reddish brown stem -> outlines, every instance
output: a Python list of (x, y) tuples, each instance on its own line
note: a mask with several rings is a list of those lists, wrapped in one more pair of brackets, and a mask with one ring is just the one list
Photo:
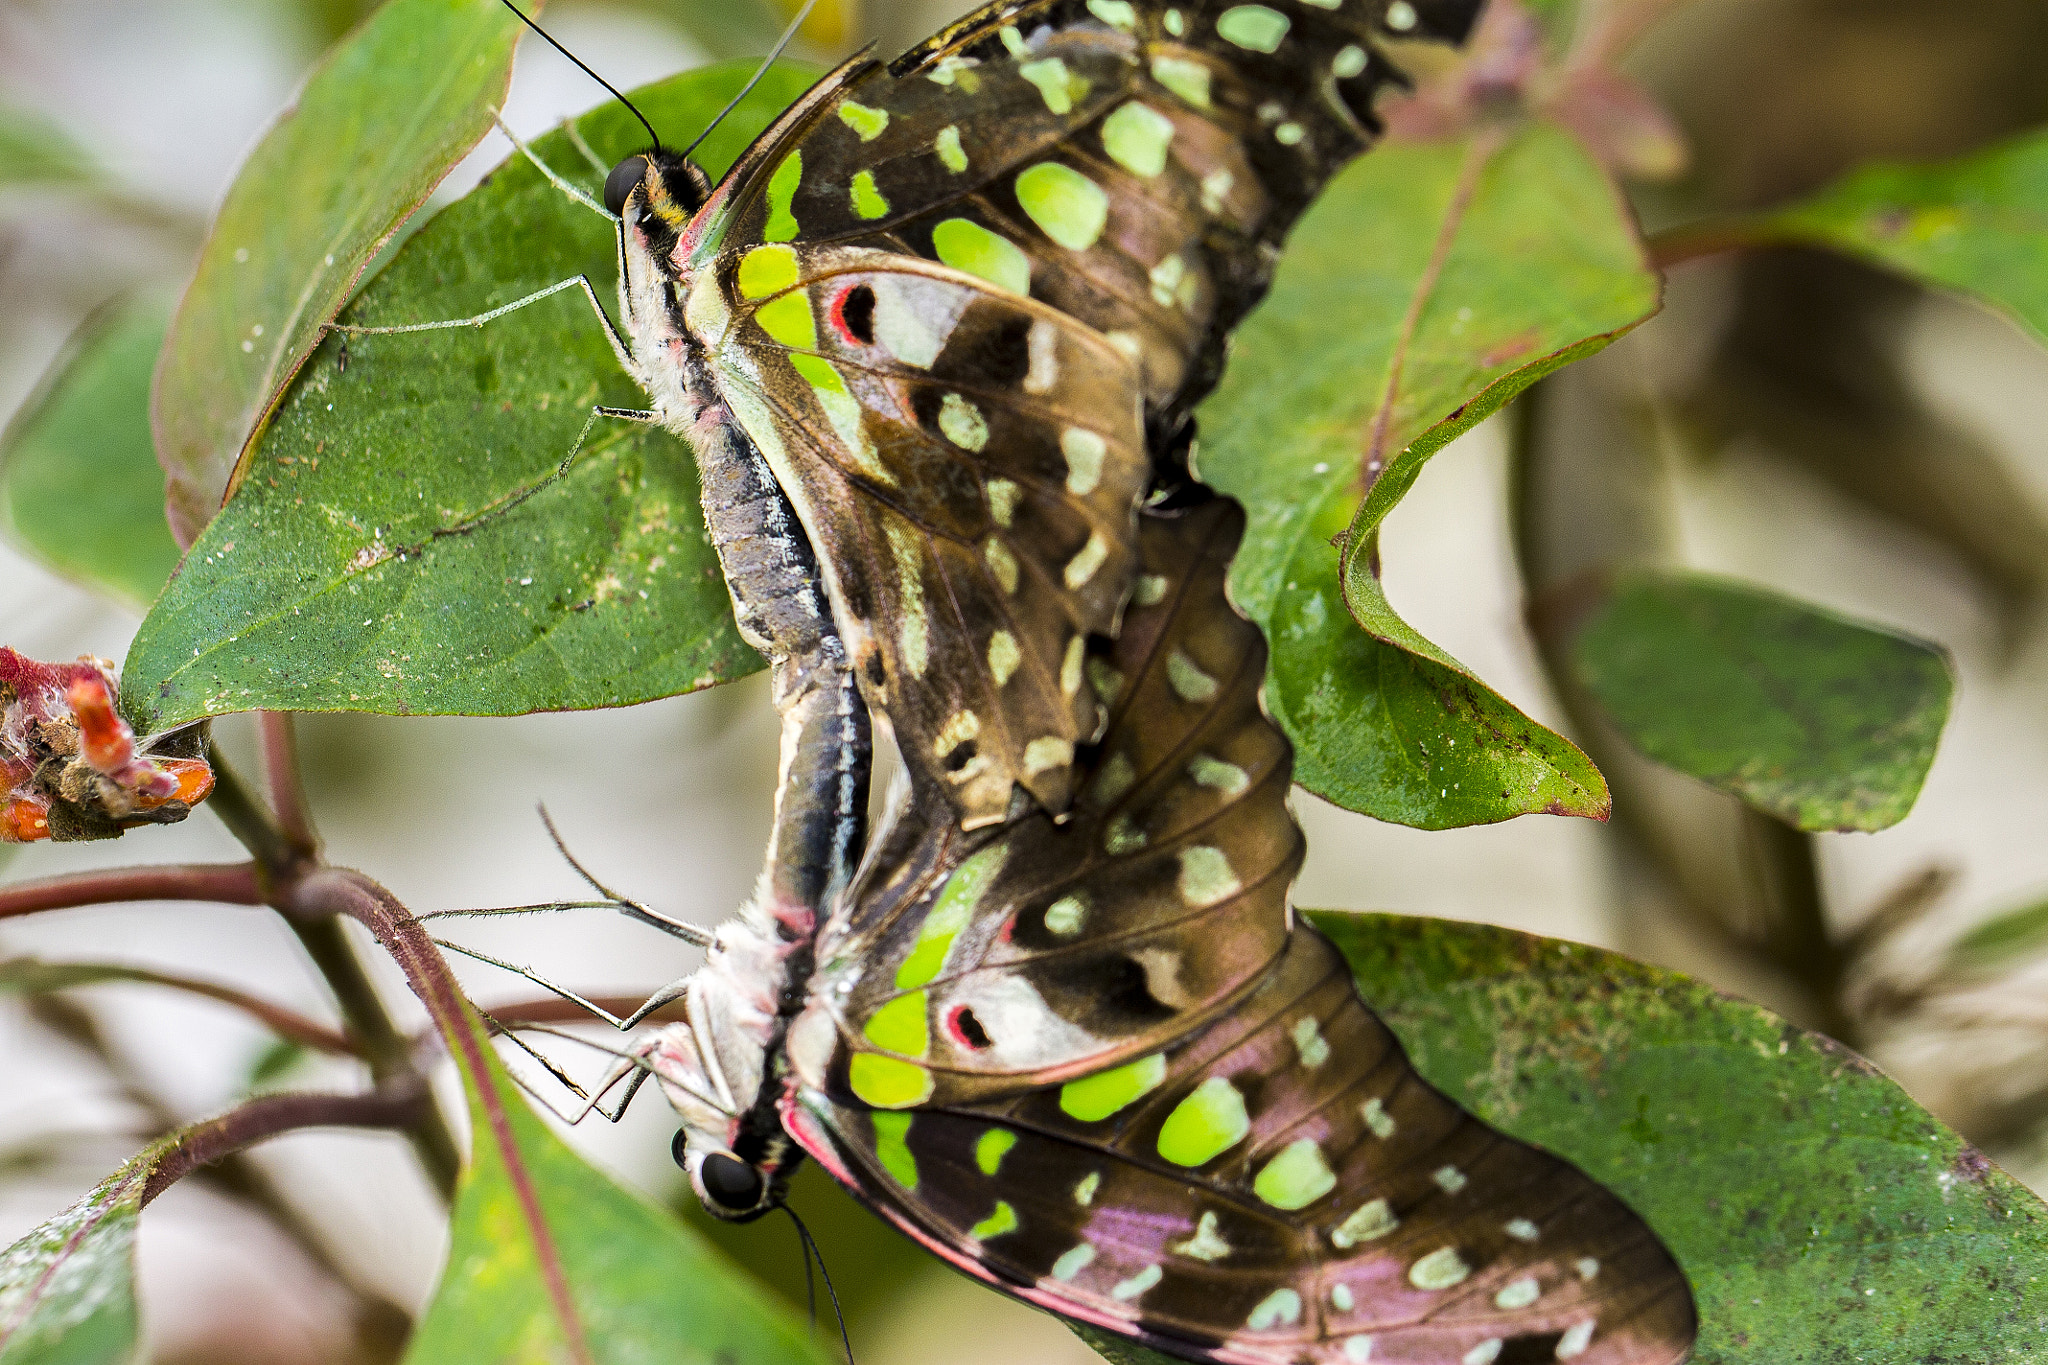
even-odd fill
[(243, 1011), (285, 1039), (331, 1055), (359, 1057), (363, 1054), (356, 1041), (339, 1031), (299, 1013), (226, 986), (189, 977), (118, 964), (69, 962), (47, 963), (25, 957), (0, 964), (16, 989), (38, 993), (102, 984), (131, 983), (160, 986), (204, 997)]
[(126, 868), (25, 881), (0, 887), (0, 919), (44, 911), (109, 903), (158, 900), (201, 901), (253, 906), (264, 904), (264, 895), (255, 863), (236, 864), (205, 864)]
[(294, 849), (309, 859), (318, 853), (319, 843), (307, 804), (298, 757), (293, 716), (280, 712), (259, 712), (258, 722), (263, 754), (263, 766), (273, 815), (280, 830)]
[(425, 1085), (416, 1081), (411, 1085), (359, 1095), (299, 1093), (262, 1096), (218, 1117), (183, 1130), (149, 1175), (140, 1201), (145, 1206), (183, 1176), (265, 1140), (294, 1131), (325, 1127), (404, 1128), (415, 1123), (428, 1099)]
[(1653, 268), (1664, 271), (1701, 259), (1730, 252), (1782, 244), (1777, 238), (1757, 230), (1754, 225), (1739, 221), (1693, 223), (1651, 236), (1647, 244), (1648, 257)]

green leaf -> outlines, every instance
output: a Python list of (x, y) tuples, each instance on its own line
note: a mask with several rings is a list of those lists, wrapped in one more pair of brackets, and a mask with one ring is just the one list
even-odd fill
[[(498, 1365), (510, 1361), (580, 1361), (595, 1365), (822, 1365), (823, 1357), (793, 1315), (663, 1210), (617, 1186), (558, 1140), (519, 1099), (472, 1015), (467, 1043), (454, 1043), (470, 1094), (472, 1154), (453, 1207), (449, 1265), (405, 1358), (420, 1365)], [(566, 1315), (557, 1309), (559, 1291), (574, 1308)]]
[(491, 126), (492, 111), (502, 102), (521, 25), (499, 0), (389, 0), (317, 67), (295, 102), (252, 151), (228, 193), (175, 318), (157, 371), (153, 413), (157, 450), (169, 477), (171, 525), (182, 543), (189, 544), (214, 515), (251, 438), (379, 248)]
[[(1427, 1078), (1488, 1122), (1566, 1157), (1621, 1196), (1665, 1239), (1692, 1281), (1703, 1325), (1692, 1365), (1788, 1365), (1793, 1362), (2027, 1361), (2048, 1332), (2048, 1209), (1857, 1055), (1699, 982), (1583, 946), (1483, 926), (1391, 916), (1320, 914), (1314, 920), (1347, 954), (1363, 988)], [(1083, 1332), (1112, 1361), (1170, 1365), (1169, 1358)]]
[(1430, 455), (1542, 374), (1596, 349), (1655, 311), (1658, 293), (1621, 200), (1597, 166), (1565, 132), (1533, 123), (1511, 133), (1378, 147), (1337, 179), (1304, 219), (1282, 259), (1271, 295), (1240, 330), (1222, 387), (1202, 408), (1201, 474), (1245, 503), (1252, 523), (1231, 579), (1236, 601), (1267, 630), (1273, 648), (1267, 703), (1297, 745), (1296, 780), (1340, 805), (1398, 823), (1437, 829), (1543, 811), (1605, 817), (1605, 781), (1576, 747), (1532, 721), (1399, 621), (1368, 581), (1346, 596), (1332, 539), (1361, 513), (1350, 543), (1363, 547)]
[(2003, 913), (1974, 927), (1949, 948), (1948, 963), (1951, 969), (1972, 973), (2004, 968), (2048, 951), (2048, 900)]
[(1940, 648), (1729, 581), (1687, 573), (1635, 572), (1618, 577), (1570, 647), (1572, 670), (1624, 736), (1649, 757), (1730, 793), (1757, 808), (1804, 830), (1879, 830), (1903, 820), (1918, 797), (1950, 708), (1954, 677)]
[(164, 519), (164, 474), (156, 462), (149, 423), (150, 378), (167, 326), (169, 306), (165, 300), (131, 300), (100, 312), (87, 321), (0, 439), (0, 526), (10, 541), (63, 576), (141, 609), (153, 600), (176, 565), (180, 553)]
[[(354, 338), (345, 371), (333, 337), (298, 378), (256, 450), (252, 475), (198, 544), (135, 640), (124, 671), (128, 704), (159, 726), (248, 708), (490, 714), (628, 704), (709, 686), (756, 670), (761, 660), (738, 638), (725, 585), (701, 524), (695, 467), (685, 444), (655, 426), (600, 422), (565, 478), (553, 478), (596, 404), (640, 408), (647, 398), (621, 370), (582, 291), (572, 289), (480, 328)], [(615, 277), (613, 229), (517, 155), (405, 242), (345, 316), (352, 324), (394, 325), (475, 315), (584, 272), (608, 297)], [(701, 128), (752, 72), (736, 64), (685, 74), (632, 94), (657, 128)], [(532, 144), (541, 160), (595, 192), (611, 159), (643, 146), (645, 134), (623, 109), (606, 104), (576, 122), (606, 167), (592, 166), (560, 131)], [(716, 173), (814, 77), (801, 67), (776, 69), (698, 152)]]
[(2040, 341), (2048, 344), (2048, 131), (2035, 131), (1963, 159), (1929, 164), (1875, 164), (1860, 168), (1808, 199), (1774, 212), (1675, 232), (1671, 242), (1681, 247), (1689, 238), (1743, 245), (1785, 242), (1823, 246), (1854, 256), (1927, 284), (1967, 294), (2011, 318)]
[(9, 104), (0, 104), (0, 189), (23, 186), (75, 185), (91, 183), (102, 178), (103, 170), (99, 160), (64, 129), (36, 111)]
[(62, 1214), (36, 1227), (0, 1255), (0, 1365), (128, 1365), (138, 1351), (138, 1313), (135, 1295), (134, 1242), (145, 1186), (161, 1157), (176, 1144), (177, 1134), (157, 1141)]

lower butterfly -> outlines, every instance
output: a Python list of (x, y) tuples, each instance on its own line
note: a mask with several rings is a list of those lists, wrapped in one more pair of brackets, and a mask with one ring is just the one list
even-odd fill
[(1567, 1163), (1491, 1130), (1422, 1080), (1358, 993), (1342, 958), (1288, 903), (1303, 844), (1287, 806), (1292, 750), (1258, 702), (1266, 655), (1262, 636), (1228, 604), (1223, 581), (1243, 525), (1235, 503), (1215, 497), (1191, 509), (1140, 515), (1137, 587), (1118, 639), (1097, 644), (1086, 665), (1111, 711), (1104, 737), (1079, 764), (1080, 803), (1064, 824), (1040, 811), (965, 833), (918, 775), (814, 942), (793, 941), (764, 916), (729, 922), (684, 992), (687, 1020), (642, 1035), (631, 1050), (681, 1114), (677, 1153), (709, 1211), (742, 1220), (773, 1208), (806, 1153), (890, 1222), (959, 1268), (1018, 1298), (1190, 1359), (1263, 1365), (1482, 1365), (1557, 1360), (1593, 1365), (1668, 1365), (1688, 1355), (1697, 1320), (1685, 1278), (1651, 1231), (1619, 1200)]

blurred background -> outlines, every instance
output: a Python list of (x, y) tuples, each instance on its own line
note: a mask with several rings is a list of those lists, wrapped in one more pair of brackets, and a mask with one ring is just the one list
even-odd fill
[[(1611, 947), (1681, 970), (1847, 1038), (2022, 1178), (2048, 1189), (2048, 1012), (2038, 1009), (2048, 965), (2020, 962), (1958, 984), (1928, 967), (1974, 925), (2048, 898), (2048, 657), (2040, 592), (2048, 574), (2048, 354), (1996, 316), (1831, 257), (1778, 251), (1679, 267), (1664, 315), (1436, 458), (1385, 531), (1388, 594), (1406, 617), (1525, 711), (1584, 742), (1616, 785), (1614, 824), (1539, 817), (1441, 834), (1390, 827), (1296, 794), (1311, 846), (1298, 904), (1472, 919)], [(1957, 705), (1918, 809), (1884, 834), (1801, 836), (1791, 855), (1843, 946), (1826, 972), (1786, 955), (1770, 931), (1785, 891), (1785, 842), (1703, 787), (1633, 759), (1573, 708), (1524, 624), (1525, 584), (1563, 577), (1554, 547), (1601, 536), (1778, 589), (1942, 643), (1960, 673)], [(332, 859), (378, 877), (415, 910), (533, 901), (579, 891), (534, 814), (545, 801), (574, 850), (613, 885), (686, 919), (717, 921), (749, 892), (769, 820), (776, 728), (760, 678), (629, 711), (486, 720), (307, 717), (299, 729), (313, 807)], [(102, 173), (74, 184), (0, 184), (0, 416), (15, 411), (86, 320), (115, 299), (177, 289), (235, 166), (320, 53), (370, 8), (364, 0), (0, 0), (0, 146), (78, 147)], [(1670, 135), (1630, 188), (1647, 228), (1799, 195), (1864, 159), (1946, 157), (2048, 121), (2048, 14), (2036, 0), (1641, 0), (1636, 11), (1668, 11), (1623, 62), (1671, 114)], [(438, 1205), (395, 1137), (300, 1135), (275, 1143), (229, 1177), (181, 1184), (143, 1222), (141, 1264), (153, 1358), (164, 1363), (373, 1359), (379, 1332), (429, 1294), (444, 1250)], [(258, 1079), (318, 1080), (321, 1064), (270, 1055), (263, 1033), (230, 1010), (138, 986), (104, 986), (0, 1006), (0, 1245), (67, 1204), (164, 1126), (222, 1108)], [(1093, 1359), (1057, 1322), (978, 1288), (882, 1229), (812, 1171), (795, 1199), (820, 1236), (864, 1360), (995, 1364)], [(328, 1018), (324, 988), (276, 918), (262, 911), (153, 904), (41, 916), (0, 926), (0, 957), (118, 960), (219, 980)], [(787, 14), (772, 0), (553, 1), (550, 31), (622, 89), (709, 59), (763, 52)], [(649, 931), (587, 913), (460, 929), (461, 939), (591, 991), (641, 992), (689, 969), (693, 953)], [(121, 656), (138, 619), (0, 544), (0, 640), (36, 657)], [(205, 815), (120, 843), (18, 849), (0, 877), (40, 876), (99, 865), (236, 858), (222, 828)], [(954, 0), (827, 0), (804, 32), (804, 55), (825, 60), (871, 38), (896, 51), (967, 8)], [(571, 1139), (623, 1180), (688, 1211), (663, 1106), (646, 1101), (619, 1127), (586, 1123)], [(587, 78), (529, 39), (504, 117), (523, 136), (598, 102)], [(717, 1232), (730, 1252), (802, 1301), (796, 1237), (780, 1220)], [(531, 997), (533, 989), (476, 963), (456, 964), (480, 1002)], [(289, 1238), (261, 1214), (266, 1180), (318, 1220)], [(508, 150), (493, 133), (438, 196), (459, 195)], [(253, 770), (251, 733), (232, 721), (216, 735)]]

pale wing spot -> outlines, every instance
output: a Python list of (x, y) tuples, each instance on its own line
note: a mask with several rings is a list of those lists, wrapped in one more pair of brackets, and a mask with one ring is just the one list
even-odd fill
[(924, 291), (907, 289), (899, 280), (876, 278), (871, 287), (876, 301), (873, 320), (875, 340), (897, 361), (919, 368), (929, 368), (940, 354), (962, 310), (956, 307), (942, 313), (932, 307), (933, 301)]
[(1008, 53), (1014, 58), (1022, 58), (1028, 55), (1029, 49), (1023, 38), (1014, 25), (1004, 25), (999, 30), (999, 35)]
[(979, 452), (985, 448), (990, 437), (986, 419), (978, 407), (957, 393), (947, 393), (943, 398), (938, 416), (939, 429), (953, 444), (971, 452)]
[(1082, 428), (1070, 427), (1063, 430), (1060, 439), (1060, 447), (1068, 468), (1066, 486), (1074, 495), (1086, 497), (1099, 485), (1108, 444), (1100, 434)]
[(1600, 1268), (1600, 1264), (1596, 1258), (1586, 1257), (1578, 1260), (1575, 1267), (1582, 1280), (1590, 1281), (1596, 1277)]
[(1170, 8), (1166, 13), (1164, 20), (1164, 25), (1168, 33), (1175, 37), (1185, 36), (1185, 20), (1181, 11), (1177, 8)]
[(1537, 1301), (1540, 1296), (1540, 1288), (1536, 1279), (1530, 1276), (1524, 1276), (1503, 1287), (1495, 1296), (1496, 1306), (1503, 1310), (1514, 1311), (1527, 1307)]
[(1101, 136), (1105, 150), (1111, 159), (1142, 178), (1155, 178), (1165, 170), (1175, 129), (1171, 119), (1140, 101), (1130, 101), (1112, 112), (1102, 125)]
[(1335, 11), (1341, 8), (1344, 0), (1303, 0), (1301, 2), (1331, 11)]
[(1070, 639), (1063, 658), (1060, 674), (1060, 686), (1063, 695), (1071, 699), (1078, 693), (1082, 682), (1085, 645), (1083, 638), (1078, 635)]
[(1132, 364), (1137, 364), (1143, 357), (1143, 342), (1133, 333), (1122, 330), (1114, 330), (1104, 334), (1104, 339), (1121, 355)]
[(923, 546), (915, 532), (892, 519), (885, 523), (885, 532), (898, 566), (902, 590), (902, 619), (899, 631), (899, 645), (904, 665), (912, 676), (922, 677), (929, 660), (929, 638), (922, 578)]
[(1179, 253), (1174, 253), (1159, 262), (1149, 273), (1152, 297), (1156, 303), (1167, 308), (1173, 304), (1186, 274), (1186, 262)]
[(1205, 110), (1211, 106), (1211, 89), (1212, 73), (1210, 67), (1197, 60), (1165, 56), (1154, 56), (1151, 62), (1151, 73), (1154, 80), (1190, 105)]
[(1135, 605), (1141, 607), (1153, 606), (1164, 600), (1170, 585), (1165, 575), (1145, 574), (1137, 577), (1133, 585), (1131, 601)]
[(1540, 1231), (1536, 1224), (1525, 1218), (1517, 1218), (1508, 1222), (1505, 1226), (1506, 1233), (1517, 1240), (1529, 1243), (1537, 1241), (1540, 1235)]
[(1167, 670), (1170, 684), (1175, 693), (1185, 701), (1194, 704), (1206, 703), (1215, 697), (1219, 689), (1217, 681), (1198, 666), (1182, 650), (1174, 649), (1167, 659)]
[(1303, 125), (1293, 121), (1287, 121), (1278, 125), (1274, 131), (1275, 140), (1286, 146), (1295, 146), (1300, 144), (1307, 134)]
[(1070, 741), (1055, 736), (1045, 736), (1031, 740), (1026, 746), (1023, 755), (1023, 768), (1025, 776), (1034, 776), (1045, 771), (1070, 765), (1073, 757), (1073, 747)]
[(1089, 82), (1072, 74), (1059, 57), (1022, 63), (1017, 69), (1020, 76), (1038, 88), (1049, 112), (1057, 116), (1062, 116), (1072, 111), (1076, 101), (1085, 97), (1090, 87)]
[(1291, 22), (1284, 14), (1262, 5), (1249, 4), (1236, 6), (1220, 15), (1215, 25), (1218, 35), (1234, 45), (1252, 51), (1268, 54), (1275, 52), (1288, 32)]
[(1028, 369), (1021, 385), (1025, 391), (1035, 395), (1050, 392), (1059, 381), (1058, 344), (1058, 331), (1052, 323), (1041, 319), (1032, 324), (1027, 334)]
[(1385, 20), (1387, 27), (1396, 32), (1407, 32), (1415, 28), (1419, 22), (1418, 12), (1408, 0), (1395, 0), (1387, 9)]
[(1247, 1320), (1247, 1326), (1253, 1331), (1263, 1331), (1293, 1325), (1299, 1321), (1302, 1309), (1302, 1303), (1298, 1292), (1290, 1288), (1283, 1288), (1275, 1291), (1254, 1308)]
[(1316, 1202), (1335, 1188), (1337, 1180), (1316, 1140), (1305, 1138), (1289, 1144), (1260, 1170), (1254, 1181), (1254, 1193), (1265, 1203), (1286, 1211), (1296, 1211)]
[(1357, 45), (1347, 45), (1339, 51), (1333, 63), (1332, 72), (1340, 80), (1352, 79), (1362, 73), (1368, 65), (1368, 58), (1363, 48)]
[(1242, 885), (1221, 849), (1206, 845), (1195, 845), (1182, 850), (1180, 856), (1179, 891), (1185, 901), (1199, 907), (1214, 905), (1238, 893)]
[(1454, 1166), (1447, 1165), (1434, 1172), (1433, 1179), (1446, 1194), (1457, 1194), (1469, 1183), (1467, 1177)]
[(1238, 796), (1248, 789), (1250, 782), (1249, 776), (1243, 768), (1205, 754), (1199, 754), (1189, 763), (1187, 772), (1198, 785), (1219, 791), (1230, 797)]
[[(893, 487), (899, 485), (896, 477), (879, 458), (874, 441), (864, 425), (860, 402), (842, 388), (814, 387), (813, 394), (839, 438), (841, 446), (860, 472), (880, 483)], [(793, 359), (821, 364), (815, 357), (801, 356)]]
[(1382, 1099), (1375, 1098), (1367, 1101), (1361, 1106), (1361, 1115), (1368, 1129), (1377, 1137), (1383, 1140), (1390, 1138), (1396, 1132), (1396, 1122), (1386, 1111)]
[(1126, 32), (1134, 31), (1137, 23), (1137, 13), (1135, 7), (1126, 0), (1088, 0), (1087, 7), (1089, 12), (1106, 24)]
[(1014, 555), (999, 541), (992, 537), (984, 545), (984, 557), (993, 575), (1006, 594), (1015, 594), (1019, 579), (1019, 567)]
[(1027, 168), (1015, 178), (1014, 189), (1018, 203), (1028, 217), (1052, 240), (1068, 250), (1085, 251), (1098, 241), (1107, 223), (1110, 202), (1107, 192), (1081, 172), (1060, 162), (1043, 162)]
[(1146, 1267), (1134, 1275), (1112, 1287), (1111, 1296), (1120, 1301), (1128, 1301), (1139, 1297), (1160, 1283), (1163, 1277), (1162, 1267), (1155, 1264)]
[(1006, 630), (999, 630), (991, 636), (987, 651), (987, 661), (995, 683), (999, 687), (1004, 686), (1014, 674), (1021, 661), (1021, 651), (1014, 636)]
[(1556, 1359), (1565, 1360), (1574, 1358), (1584, 1353), (1588, 1348), (1595, 1329), (1595, 1320), (1586, 1320), (1571, 1327), (1561, 1337), (1555, 1350)]
[(864, 169), (855, 173), (850, 183), (850, 201), (855, 214), (863, 220), (875, 220), (886, 216), (890, 210), (889, 200), (879, 190), (872, 171)]
[(1069, 1249), (1054, 1262), (1051, 1272), (1053, 1279), (1063, 1282), (1070, 1282), (1096, 1259), (1097, 1251), (1090, 1243), (1082, 1242)]
[(1461, 1358), (1461, 1365), (1493, 1365), (1502, 1352), (1504, 1342), (1499, 1337), (1480, 1342)]
[(1372, 1335), (1356, 1335), (1346, 1339), (1343, 1346), (1344, 1358), (1351, 1365), (1363, 1365), (1371, 1360), (1374, 1341)]
[(1329, 1059), (1331, 1049), (1321, 1033), (1318, 1021), (1312, 1017), (1304, 1017), (1296, 1022), (1290, 1033), (1303, 1067), (1311, 1069), (1319, 1067)]
[(840, 105), (837, 112), (840, 120), (855, 132), (862, 142), (872, 141), (886, 129), (889, 123), (889, 114), (884, 110), (863, 105), (851, 100), (844, 100)]
[(1091, 795), (1095, 801), (1104, 806), (1114, 804), (1128, 792), (1135, 781), (1135, 771), (1128, 757), (1120, 751), (1112, 754), (1100, 768), (1092, 785)]
[(1141, 850), (1149, 840), (1146, 833), (1138, 827), (1128, 814), (1119, 814), (1111, 820), (1104, 837), (1105, 850), (1113, 856), (1119, 856)]
[(971, 95), (978, 93), (981, 80), (973, 68), (979, 65), (978, 60), (954, 55), (941, 58), (926, 75), (927, 79), (940, 86), (951, 88), (957, 84), (962, 92)]
[(1428, 1291), (1440, 1291), (1450, 1289), (1463, 1282), (1472, 1272), (1455, 1247), (1443, 1247), (1422, 1257), (1409, 1268), (1408, 1279), (1414, 1287)]
[(1122, 673), (1101, 659), (1088, 659), (1084, 665), (1086, 674), (1098, 697), (1106, 704), (1113, 704), (1120, 693), (1125, 681)]
[(1084, 921), (1086, 913), (1086, 902), (1079, 895), (1070, 895), (1060, 898), (1047, 908), (1044, 918), (1045, 929), (1056, 935), (1068, 936), (1078, 931)]
[(1201, 1213), (1194, 1235), (1182, 1242), (1170, 1244), (1168, 1249), (1176, 1254), (1208, 1263), (1213, 1263), (1228, 1256), (1233, 1248), (1219, 1233), (1217, 1214), (1211, 1210)]
[(963, 709), (950, 716), (938, 732), (934, 741), (935, 754), (942, 759), (961, 744), (979, 737), (980, 725), (977, 715), (973, 711)]
[(1205, 175), (1200, 183), (1201, 200), (1204, 211), (1212, 215), (1220, 214), (1235, 183), (1234, 173), (1226, 169), (1220, 169)]
[(929, 663), (929, 639), (926, 619), (921, 609), (914, 615), (905, 615), (899, 634), (900, 648), (906, 668), (913, 677), (922, 677)]
[(1091, 580), (1107, 558), (1109, 545), (1100, 532), (1093, 532), (1086, 543), (1065, 566), (1062, 579), (1069, 590), (1078, 590)]
[(958, 174), (968, 170), (969, 160), (963, 148), (958, 125), (948, 125), (936, 135), (934, 146), (941, 163), (949, 173)]
[(1347, 1250), (1361, 1242), (1374, 1240), (1395, 1230), (1400, 1225), (1386, 1198), (1375, 1198), (1355, 1210), (1330, 1233), (1330, 1240), (1339, 1250)]
[(1333, 1308), (1340, 1312), (1349, 1313), (1355, 1308), (1355, 1298), (1349, 1285), (1338, 1283), (1329, 1290), (1329, 1299)]
[(1011, 526), (1015, 509), (1022, 497), (1022, 489), (1017, 483), (1004, 479), (989, 479), (984, 486), (989, 504), (991, 516), (997, 525), (1006, 528)]
[(1079, 1205), (1085, 1207), (1091, 1206), (1101, 1183), (1101, 1173), (1090, 1171), (1075, 1186), (1073, 1192), (1074, 1201)]

